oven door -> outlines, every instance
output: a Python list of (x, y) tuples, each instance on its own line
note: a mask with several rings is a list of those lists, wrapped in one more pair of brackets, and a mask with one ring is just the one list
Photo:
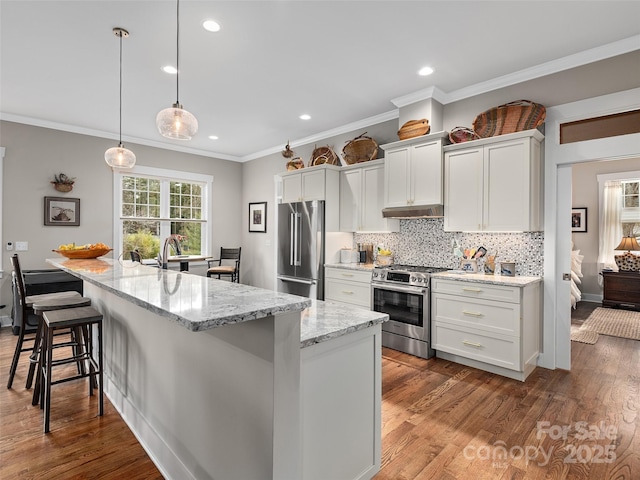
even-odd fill
[(390, 321), (382, 323), (382, 330), (415, 339), (425, 341), (429, 341), (429, 323), (428, 319), (429, 305), (429, 292), (428, 288), (410, 287), (372, 283), (372, 310), (390, 315)]

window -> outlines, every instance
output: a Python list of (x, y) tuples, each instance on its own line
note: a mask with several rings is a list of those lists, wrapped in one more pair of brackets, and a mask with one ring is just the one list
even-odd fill
[(622, 181), (622, 204), (621, 219), (623, 234), (627, 236), (634, 236), (640, 239), (640, 180), (635, 179), (628, 181)]
[(187, 238), (181, 242), (182, 254), (193, 255), (206, 255), (209, 250), (210, 221), (207, 207), (213, 180), (212, 176), (144, 167), (135, 167), (131, 172), (114, 172), (114, 196), (117, 200), (115, 207), (114, 249), (118, 255), (124, 253), (126, 257), (130, 251), (137, 250), (145, 260), (157, 258), (165, 238), (172, 234), (180, 234)]

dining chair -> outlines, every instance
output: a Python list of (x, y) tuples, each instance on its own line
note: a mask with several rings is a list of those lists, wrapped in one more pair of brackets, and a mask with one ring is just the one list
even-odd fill
[(208, 264), (207, 277), (217, 276), (217, 278), (221, 280), (221, 276), (229, 276), (232, 282), (239, 283), (240, 273), (240, 269), (241, 247), (237, 248), (227, 248), (221, 247), (219, 258), (215, 259), (207, 259)]

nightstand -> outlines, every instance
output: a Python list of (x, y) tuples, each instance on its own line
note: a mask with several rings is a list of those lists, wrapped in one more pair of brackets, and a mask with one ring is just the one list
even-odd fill
[(602, 305), (617, 308), (623, 308), (640, 310), (640, 272), (616, 272), (602, 271), (604, 282), (604, 293)]

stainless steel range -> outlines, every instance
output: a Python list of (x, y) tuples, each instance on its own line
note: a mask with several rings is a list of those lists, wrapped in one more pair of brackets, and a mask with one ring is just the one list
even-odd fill
[(442, 268), (402, 265), (393, 265), (382, 267), (374, 267), (372, 274), (372, 310), (388, 314), (391, 320), (382, 324), (382, 345), (400, 351), (424, 358), (431, 358), (436, 354), (431, 347), (430, 294), (430, 275), (434, 273), (449, 270)]

